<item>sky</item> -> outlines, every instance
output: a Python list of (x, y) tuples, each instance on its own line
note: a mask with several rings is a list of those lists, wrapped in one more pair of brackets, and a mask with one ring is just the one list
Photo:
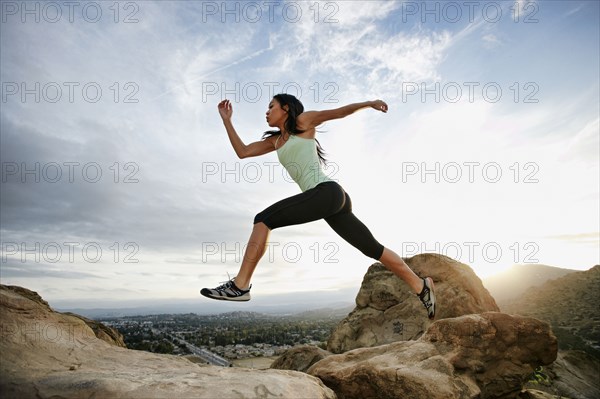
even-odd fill
[[(329, 109), (380, 98), (390, 105), (386, 114), (367, 108), (319, 127), (317, 136), (329, 159), (325, 172), (342, 185), (353, 201), (353, 210), (382, 244), (407, 258), (425, 252), (443, 254), (468, 265), (483, 279), (516, 264), (543, 264), (585, 271), (600, 262), (599, 2), (595, 1), (485, 1), (481, 2), (353, 1), (220, 2), (215, 1), (43, 2), (2, 1), (0, 28), (1, 105), (0, 276), (2, 283), (30, 288), (57, 307), (126, 307), (132, 304), (178, 300), (211, 301), (198, 295), (201, 287), (214, 287), (237, 273), (255, 215), (274, 202), (300, 192), (273, 153), (241, 160), (236, 157), (217, 111), (218, 102), (228, 97), (233, 103), (233, 124), (245, 144), (260, 140), (266, 130), (265, 113), (273, 95), (283, 91), (297, 96), (308, 110)], [(369, 266), (375, 262), (339, 238), (323, 220), (274, 230), (253, 278), (252, 297), (275, 298), (287, 293), (300, 301), (319, 293), (352, 301)]]

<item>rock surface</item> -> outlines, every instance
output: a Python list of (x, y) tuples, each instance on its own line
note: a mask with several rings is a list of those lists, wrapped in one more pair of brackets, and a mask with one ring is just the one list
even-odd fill
[(110, 344), (96, 337), (93, 330), (79, 317), (55, 312), (33, 291), (0, 286), (0, 351), (2, 358), (0, 365), (0, 397), (73, 398), (113, 398), (117, 397), (138, 398), (190, 397), (199, 398), (259, 398), (263, 397), (298, 398), (335, 398), (335, 394), (316, 378), (300, 372), (279, 370), (255, 370), (197, 365), (181, 357), (130, 350)]
[(559, 351), (556, 361), (552, 365), (543, 368), (542, 372), (548, 379), (535, 384), (527, 384), (526, 387), (531, 387), (563, 398), (580, 399), (600, 398), (600, 365), (597, 359), (587, 353), (580, 351)]
[[(335, 329), (329, 339), (327, 349), (334, 353), (341, 353), (355, 348), (368, 347), (399, 341), (413, 340), (421, 336), (431, 323), (423, 306), (413, 291), (400, 279), (378, 262), (371, 266), (365, 276), (356, 299), (356, 307)], [(438, 305), (436, 313), (436, 320), (489, 311), (500, 311), (495, 301), (469, 266), (439, 254), (421, 254), (403, 260), (421, 277), (430, 276), (434, 281)]]
[(124, 337), (116, 330), (110, 327), (106, 326), (101, 323), (94, 320), (89, 319), (83, 316), (68, 312), (63, 313), (63, 314), (79, 318), (85, 322), (92, 330), (96, 337), (110, 344), (121, 347), (126, 348), (126, 345), (124, 341)]
[(557, 357), (557, 342), (547, 323), (535, 319), (494, 312), (486, 312), (437, 321), (430, 326), (426, 333), (417, 340), (400, 342), (369, 348), (356, 349), (342, 354), (330, 356), (318, 362), (309, 369), (308, 373), (318, 377), (342, 399), (359, 398), (391, 399), (404, 397), (413, 399), (480, 398), (517, 398), (529, 376), (537, 366), (551, 364)]
[(274, 369), (293, 370), (305, 372), (315, 363), (331, 355), (331, 353), (315, 346), (307, 345), (303, 346), (297, 347), (288, 350), (275, 360), (271, 366)]

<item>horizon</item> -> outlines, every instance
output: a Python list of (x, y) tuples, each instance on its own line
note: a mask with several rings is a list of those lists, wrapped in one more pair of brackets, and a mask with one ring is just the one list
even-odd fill
[[(271, 153), (258, 158), (237, 159), (217, 113), (217, 103), (226, 97), (233, 101), (233, 124), (245, 144), (258, 140), (267, 128), (264, 116), (272, 95), (282, 90), (298, 96), (308, 110), (321, 110), (379, 98), (389, 103), (387, 114), (368, 109), (321, 126), (317, 136), (330, 162), (324, 171), (349, 193), (355, 213), (381, 243), (406, 258), (432, 251), (469, 265), (482, 280), (518, 264), (539, 264), (584, 271), (600, 263), (600, 52), (599, 3), (595, 1), (517, 1), (456, 3), (408, 1), (299, 2), (290, 0), (271, 7), (261, 3), (199, 1), (94, 3), (85, 8), (57, 3), (26, 9), (25, 2), (2, 2), (0, 29), (1, 102), (0, 276), (2, 283), (36, 290), (48, 303), (126, 303), (196, 299), (203, 306), (223, 306), (199, 296), (200, 288), (215, 286), (237, 272), (255, 215), (274, 202), (301, 192)], [(341, 293), (343, 299), (359, 287), (368, 267), (376, 261), (361, 254), (321, 221), (274, 230), (253, 279), (252, 304), (285, 295)]]
[[(233, 303), (225, 301), (210, 301), (204, 300), (198, 301), (198, 298), (168, 298), (151, 302), (144, 300), (129, 301), (125, 303), (118, 301), (105, 300), (99, 303), (95, 301), (83, 302), (57, 301), (49, 303), (50, 307), (59, 312), (71, 312), (95, 319), (117, 317), (127, 317), (172, 314), (184, 314), (191, 313), (202, 316), (236, 312), (254, 312), (281, 316), (300, 313), (309, 311), (329, 309), (338, 310), (356, 306), (355, 298), (361, 286), (355, 289), (349, 288), (338, 290), (316, 291), (306, 291), (301, 294), (308, 294), (307, 300), (298, 300), (296, 292), (289, 294), (268, 294), (244, 303)], [(493, 283), (494, 279), (505, 278), (508, 273), (513, 274), (526, 267), (533, 266), (563, 270), (567, 270), (571, 272), (588, 271), (597, 266), (595, 265), (585, 270), (570, 269), (547, 265), (516, 264), (509, 268), (491, 276), (482, 279), (485, 288), (489, 290), (487, 283)]]

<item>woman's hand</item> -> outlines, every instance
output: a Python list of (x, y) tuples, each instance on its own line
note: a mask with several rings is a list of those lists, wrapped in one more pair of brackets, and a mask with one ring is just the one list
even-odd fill
[(226, 120), (230, 120), (232, 116), (233, 111), (231, 103), (229, 100), (222, 100), (218, 105), (218, 110), (220, 115), (224, 121)]
[(371, 107), (376, 110), (386, 113), (388, 109), (388, 106), (384, 101), (380, 100), (376, 100), (371, 102)]

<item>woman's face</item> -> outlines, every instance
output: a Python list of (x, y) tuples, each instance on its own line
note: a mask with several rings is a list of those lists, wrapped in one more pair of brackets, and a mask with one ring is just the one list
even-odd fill
[(269, 104), (268, 109), (266, 113), (266, 118), (267, 122), (270, 127), (281, 127), (285, 122), (287, 118), (287, 111), (280, 107), (280, 103), (276, 99), (272, 99), (272, 100)]

